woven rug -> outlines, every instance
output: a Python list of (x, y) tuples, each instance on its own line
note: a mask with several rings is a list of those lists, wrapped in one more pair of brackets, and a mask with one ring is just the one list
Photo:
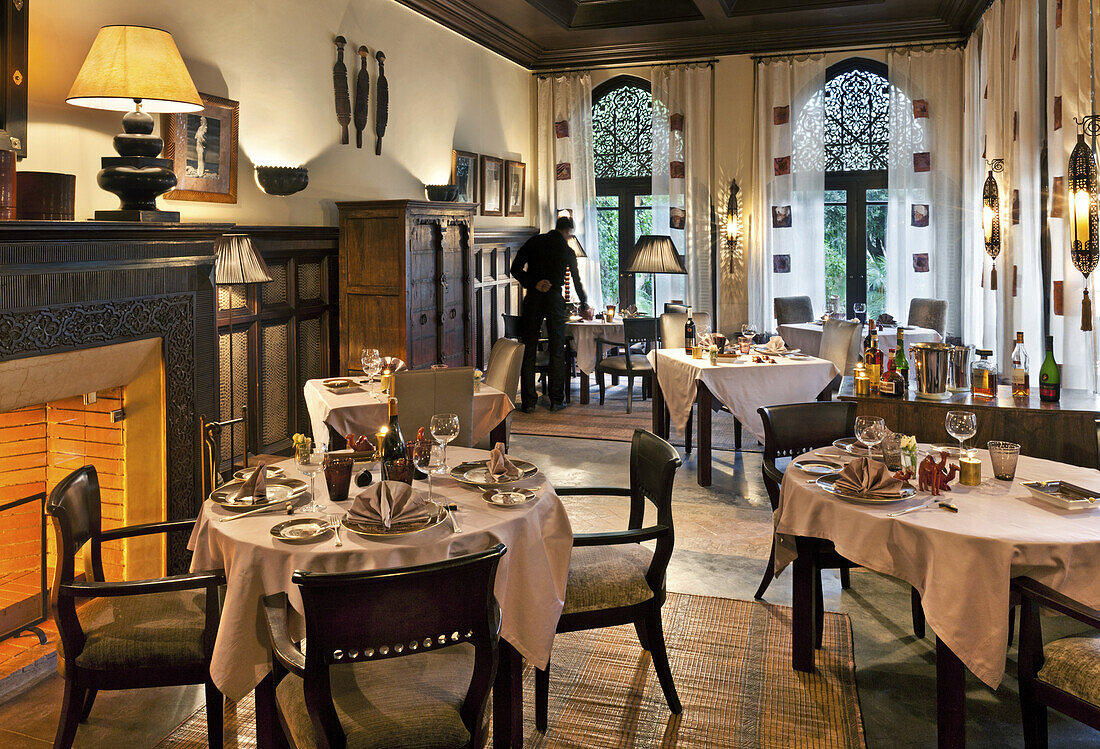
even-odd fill
[[(669, 658), (684, 712), (678, 716), (670, 715), (648, 655), (641, 650), (632, 625), (557, 636), (551, 671), (548, 732), (544, 735), (534, 730), (532, 669), (524, 670), (525, 747), (654, 747), (713, 748), (810, 747), (817, 749), (866, 746), (855, 680), (851, 624), (846, 614), (825, 613), (823, 648), (817, 652), (815, 674), (796, 673), (790, 666), (790, 608), (765, 603), (670, 593), (663, 614)], [(226, 709), (226, 746), (254, 747), (254, 707), (251, 697)], [(158, 749), (197, 749), (206, 745), (205, 711), (200, 709), (158, 745)]]

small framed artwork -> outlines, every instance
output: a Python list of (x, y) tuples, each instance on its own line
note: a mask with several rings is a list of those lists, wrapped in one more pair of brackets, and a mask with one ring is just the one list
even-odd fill
[(786, 205), (780, 206), (772, 206), (772, 224), (773, 228), (790, 228), (792, 224), (791, 206)]
[(522, 162), (509, 160), (505, 162), (505, 192), (507, 196), (505, 203), (505, 216), (523, 216), (525, 212), (525, 183), (526, 165)]
[(789, 254), (779, 254), (777, 255), (773, 255), (773, 273), (779, 274), (782, 273), (791, 273), (791, 258)]
[(502, 159), (483, 155), (480, 158), (480, 190), (481, 204), (480, 215), (487, 216), (502, 216), (504, 211), (504, 163)]
[(787, 124), (789, 121), (789, 105), (784, 106), (773, 107), (773, 124), (777, 126)]
[(925, 227), (929, 226), (930, 211), (928, 204), (917, 204), (913, 203), (911, 207), (911, 225), (915, 227)]
[(452, 164), (450, 182), (458, 187), (457, 201), (467, 203), (478, 203), (478, 154), (459, 150), (452, 150)]
[(929, 118), (929, 110), (928, 101), (924, 99), (916, 99), (912, 101), (913, 107), (913, 112), (914, 118)]
[(931, 156), (930, 152), (916, 152), (913, 154), (914, 170), (916, 172), (929, 172), (931, 169)]
[(168, 199), (210, 202), (237, 203), (237, 187), (239, 102), (206, 94), (199, 93), (205, 109), (200, 111), (165, 115), (162, 124), (165, 142), (164, 157), (172, 160), (178, 187), (163, 196)]
[(669, 212), (670, 220), (669, 224), (671, 229), (683, 230), (685, 228), (686, 220), (686, 212), (684, 208), (676, 207), (670, 207)]
[(790, 156), (782, 156), (773, 159), (773, 169), (775, 177), (790, 174), (791, 168), (791, 160)]
[(926, 273), (930, 271), (929, 253), (914, 253), (912, 257), (914, 273)]

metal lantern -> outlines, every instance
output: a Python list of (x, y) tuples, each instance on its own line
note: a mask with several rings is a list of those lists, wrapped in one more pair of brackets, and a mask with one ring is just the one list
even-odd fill
[(983, 188), (983, 215), (982, 215), (985, 249), (993, 262), (990, 277), (990, 290), (997, 290), (997, 275), (995, 262), (1001, 250), (1000, 188), (994, 175), (1004, 170), (1004, 159), (992, 159), (990, 163), (988, 175)]
[(1081, 314), (1081, 330), (1087, 331), (1092, 330), (1092, 307), (1087, 285), (1088, 277), (1096, 267), (1100, 254), (1098, 250), (1098, 214), (1097, 191), (1097, 162), (1095, 152), (1085, 141), (1086, 132), (1095, 139), (1100, 127), (1097, 117), (1093, 115), (1077, 121), (1080, 127), (1077, 143), (1070, 155), (1067, 171), (1069, 198), (1070, 223), (1072, 234), (1070, 253), (1075, 268), (1083, 274), (1085, 281)]

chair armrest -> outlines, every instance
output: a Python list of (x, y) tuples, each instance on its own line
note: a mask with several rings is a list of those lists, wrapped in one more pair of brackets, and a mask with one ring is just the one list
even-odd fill
[(1100, 610), (1090, 608), (1030, 578), (1020, 577), (1012, 580), (1012, 587), (1023, 595), (1035, 599), (1041, 606), (1058, 612), (1100, 630)]
[(781, 485), (784, 477), (784, 472), (780, 470), (772, 464), (766, 461), (762, 463), (762, 473), (768, 478), (774, 481), (777, 485)]
[(571, 487), (555, 487), (555, 492), (560, 496), (631, 496), (631, 491), (629, 488), (611, 487)]
[(300, 677), (304, 677), (305, 665), (305, 656), (293, 642), (289, 634), (287, 611), (287, 597), (284, 592), (263, 597), (263, 603), (264, 613), (272, 648), (273, 656), (288, 670)]
[(224, 571), (215, 570), (145, 580), (118, 582), (99, 582), (93, 581), (64, 583), (58, 586), (58, 595), (62, 596), (91, 598), (136, 595), (204, 589), (224, 585), (226, 580)]
[(153, 534), (177, 531), (190, 530), (196, 521), (196, 517), (192, 519), (173, 521), (143, 524), (106, 530), (100, 533), (100, 541), (108, 541)]
[(620, 545), (630, 543), (637, 543), (656, 539), (667, 535), (670, 529), (666, 526), (659, 525), (646, 528), (607, 532), (578, 534), (573, 535), (573, 547)]

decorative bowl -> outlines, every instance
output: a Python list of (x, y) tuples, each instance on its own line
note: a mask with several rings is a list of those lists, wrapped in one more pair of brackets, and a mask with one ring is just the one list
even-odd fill
[(459, 185), (449, 184), (447, 185), (426, 185), (425, 189), (428, 200), (435, 202), (453, 202), (457, 200), (459, 191)]
[(258, 165), (255, 168), (255, 177), (258, 185), (267, 195), (286, 196), (302, 191), (309, 183), (307, 167), (262, 166)]

